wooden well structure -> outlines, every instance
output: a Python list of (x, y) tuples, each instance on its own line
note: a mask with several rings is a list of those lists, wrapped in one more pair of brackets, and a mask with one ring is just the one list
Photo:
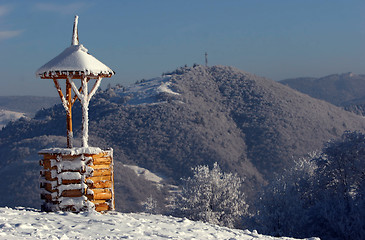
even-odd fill
[[(77, 24), (78, 26), (78, 16), (75, 16), (71, 46), (37, 70), (36, 75), (43, 79), (52, 79), (59, 95), (66, 113), (67, 141), (67, 148), (56, 148), (44, 149), (39, 152), (43, 157), (39, 164), (44, 167), (41, 172), (40, 185), (42, 190), (41, 197), (44, 201), (42, 209), (46, 211), (59, 211), (57, 210), (78, 212), (94, 209), (99, 212), (103, 212), (114, 209), (113, 149), (103, 150), (96, 147), (90, 147), (88, 144), (88, 110), (90, 100), (98, 88), (103, 77), (111, 77), (115, 72), (87, 52), (89, 51), (81, 44), (79, 44)], [(80, 101), (82, 109), (82, 147), (73, 147), (72, 112), (72, 107), (77, 100)], [(62, 91), (59, 80), (65, 80), (65, 95)], [(88, 88), (88, 84), (91, 82), (95, 83), (89, 92)], [(78, 88), (73, 80), (80, 81), (80, 85)]]
[(41, 198), (45, 201), (41, 208), (46, 211), (59, 211), (57, 210), (78, 212), (93, 209), (100, 212), (114, 210), (114, 192), (113, 159), (113, 150), (102, 150), (97, 148), (79, 149), (71, 149), (55, 148), (53, 149), (44, 149), (38, 153), (44, 156), (40, 163), (43, 167), (41, 171), (41, 180), (40, 185), (42, 189)]

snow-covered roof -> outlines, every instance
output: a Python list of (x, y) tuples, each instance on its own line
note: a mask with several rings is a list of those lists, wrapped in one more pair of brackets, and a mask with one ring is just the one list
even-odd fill
[(36, 75), (42, 78), (64, 78), (68, 75), (73, 75), (75, 79), (85, 74), (88, 77), (95, 77), (99, 76), (104, 77), (109, 77), (114, 75), (114, 71), (98, 60), (95, 57), (88, 53), (88, 49), (87, 49), (81, 44), (79, 44), (77, 30), (78, 16), (75, 16), (74, 26), (72, 40), (72, 45), (64, 50), (64, 51), (57, 56), (41, 67), (36, 71)]
[(79, 45), (73, 45), (67, 48), (60, 54), (41, 67), (36, 71), (36, 75), (37, 75), (43, 78), (49, 78), (56, 77), (62, 75), (70, 75), (68, 74), (76, 75), (80, 75), (84, 74), (88, 76), (101, 76), (105, 77), (114, 75), (114, 71), (98, 60), (90, 54), (89, 54), (87, 49), (81, 44)]

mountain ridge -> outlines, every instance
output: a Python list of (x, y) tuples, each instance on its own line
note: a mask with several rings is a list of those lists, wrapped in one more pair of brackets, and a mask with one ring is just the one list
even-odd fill
[(59, 100), (58, 97), (52, 97), (32, 96), (0, 96), (0, 109), (8, 110), (9, 111), (20, 112), (24, 113), (28, 116), (30, 117), (34, 116), (35, 113), (42, 108), (49, 108), (58, 103)]
[[(90, 132), (89, 145), (104, 148), (113, 147), (116, 166), (116, 184), (117, 208), (124, 211), (130, 210), (123, 201), (131, 203), (126, 194), (130, 194), (136, 201), (140, 201), (150, 193), (157, 197), (161, 192), (148, 190), (144, 195), (138, 195), (145, 182), (132, 186), (122, 185), (137, 177), (123, 168), (122, 164), (136, 165), (162, 176), (171, 183), (179, 184), (180, 180), (189, 176), (191, 168), (197, 165), (212, 165), (216, 162), (227, 172), (235, 172), (245, 179), (244, 188), (248, 196), (253, 196), (260, 186), (284, 169), (289, 167), (296, 158), (303, 157), (306, 153), (320, 149), (325, 142), (340, 135), (346, 130), (354, 130), (365, 131), (365, 119), (323, 101), (312, 98), (274, 81), (253, 75), (232, 67), (222, 66), (207, 67), (198, 65), (193, 67), (184, 67), (154, 80), (146, 80), (129, 88), (117, 86), (98, 93), (90, 104)], [(0, 133), (0, 166), (25, 166), (25, 161), (36, 169), (37, 151), (43, 148), (65, 146), (65, 114), (61, 104), (39, 111), (33, 119), (22, 119), (8, 124)], [(80, 144), (81, 126), (81, 111), (76, 102), (73, 113), (75, 145)], [(28, 171), (23, 172), (29, 177), (29, 184), (35, 184), (39, 172)], [(135, 101), (140, 89), (153, 91), (147, 99), (142, 97)], [(13, 190), (5, 182), (0, 184), (0, 189), (11, 194)], [(37, 194), (27, 191), (24, 196), (32, 195), (31, 199), (37, 199)], [(21, 183), (24, 188), (33, 189), (28, 183)], [(15, 182), (23, 181), (24, 177), (14, 177)], [(9, 171), (0, 170), (2, 174), (9, 175)], [(35, 207), (28, 201), (24, 201), (27, 206)], [(11, 198), (0, 202), (4, 206)], [(138, 203), (132, 207), (138, 209)], [(155, 86), (149, 89), (148, 84)]]
[(365, 103), (365, 74), (356, 74), (349, 72), (348, 73), (336, 74), (332, 74), (327, 76), (316, 78), (309, 77), (305, 77), (281, 80), (279, 82), (292, 88), (315, 98), (324, 100), (333, 104), (337, 106), (347, 106), (353, 104)]

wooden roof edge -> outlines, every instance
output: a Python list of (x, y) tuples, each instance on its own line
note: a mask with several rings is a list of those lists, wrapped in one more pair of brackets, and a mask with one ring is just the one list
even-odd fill
[(103, 77), (104, 78), (109, 78), (115, 74), (115, 73), (113, 70), (112, 73), (107, 73), (89, 74), (85, 74), (84, 71), (53, 71), (51, 72), (45, 72), (41, 74), (38, 74), (38, 76), (42, 79), (67, 79), (70, 75), (72, 79), (80, 79), (84, 77), (93, 78)]

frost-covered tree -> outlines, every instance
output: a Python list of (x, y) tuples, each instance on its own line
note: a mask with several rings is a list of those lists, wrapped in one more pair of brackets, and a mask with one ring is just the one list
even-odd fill
[(358, 132), (345, 132), (340, 139), (331, 141), (327, 143), (320, 154), (315, 155), (308, 159), (302, 159), (296, 163), (294, 167), (286, 171), (266, 187), (262, 195), (260, 203), (256, 206), (258, 210), (255, 219), (262, 233), (298, 237), (318, 236), (322, 239), (348, 239), (355, 240), (365, 239), (365, 135)]
[(277, 176), (275, 180), (269, 183), (264, 189), (259, 199), (256, 203), (257, 213), (251, 226), (248, 227), (257, 229), (261, 232), (277, 236), (286, 236), (307, 237), (307, 225), (310, 220), (310, 207), (313, 202), (313, 197), (312, 193), (314, 178), (314, 173), (317, 167), (315, 163), (310, 159), (318, 153), (311, 153), (308, 157), (300, 159), (294, 162), (294, 167), (283, 172), (283, 174)]
[(158, 212), (158, 207), (157, 200), (156, 200), (151, 196), (153, 195), (149, 196), (146, 200), (147, 201), (142, 202), (142, 205), (144, 212), (153, 214), (157, 214), (159, 211)]
[(327, 234), (334, 239), (365, 239), (365, 201), (364, 197), (365, 173), (365, 135), (359, 132), (345, 132), (340, 139), (329, 142), (325, 147), (320, 157), (314, 159), (318, 166), (316, 174), (317, 179), (315, 188), (316, 202), (316, 211), (319, 216), (319, 224), (326, 224), (317, 231), (323, 231), (323, 235)]
[(242, 216), (246, 214), (248, 206), (245, 201), (245, 196), (240, 190), (242, 182), (241, 178), (237, 174), (229, 173), (224, 173), (220, 168), (216, 162), (211, 170), (206, 166), (200, 165), (192, 169), (193, 171), (193, 176), (183, 180), (183, 185), (181, 193), (178, 194), (176, 204), (180, 216), (186, 217), (193, 220), (198, 220), (229, 227), (236, 227)]

